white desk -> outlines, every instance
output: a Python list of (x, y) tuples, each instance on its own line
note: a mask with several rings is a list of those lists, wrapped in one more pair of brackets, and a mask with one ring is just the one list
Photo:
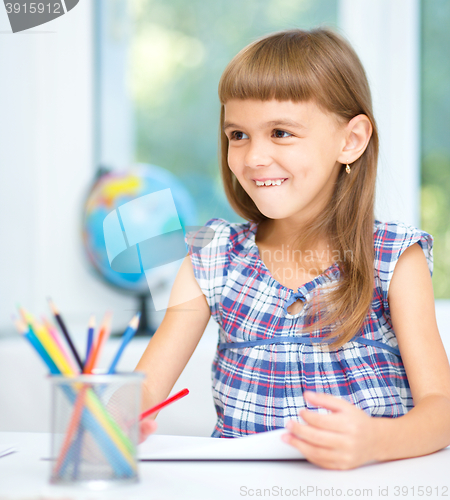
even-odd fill
[[(0, 458), (0, 499), (43, 500), (52, 499), (97, 500), (150, 500), (154, 499), (189, 500), (229, 500), (247, 498), (334, 498), (347, 497), (390, 499), (419, 497), (419, 486), (433, 488), (432, 495), (427, 497), (424, 490), (423, 498), (444, 498), (450, 496), (450, 448), (424, 457), (371, 465), (348, 471), (329, 471), (321, 469), (305, 461), (291, 462), (141, 462), (139, 468), (141, 481), (135, 485), (122, 486), (111, 490), (95, 492), (73, 487), (52, 486), (48, 482), (50, 463), (40, 458), (49, 455), (50, 437), (45, 433), (0, 432), (0, 443), (17, 443), (19, 452)], [(408, 488), (407, 495), (403, 495), (401, 490), (395, 490), (395, 486)], [(257, 489), (261, 489), (261, 495), (257, 495)], [(382, 496), (380, 488), (387, 494)]]

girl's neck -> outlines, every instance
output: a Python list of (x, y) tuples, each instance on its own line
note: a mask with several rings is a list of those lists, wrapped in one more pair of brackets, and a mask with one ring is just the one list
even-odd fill
[(276, 248), (284, 246), (301, 250), (310, 250), (319, 249), (325, 247), (329, 244), (328, 238), (324, 235), (314, 235), (306, 240), (302, 240), (299, 246), (299, 237), (302, 233), (302, 229), (296, 225), (292, 225), (289, 220), (280, 220), (268, 219), (259, 223), (255, 241), (262, 244), (267, 247), (271, 247)]
[[(296, 231), (285, 225), (272, 225), (274, 220), (269, 219), (259, 224), (255, 239), (259, 252), (259, 257), (274, 278), (282, 285), (293, 290), (297, 289), (321, 274), (335, 262), (333, 251), (325, 238), (316, 237), (298, 242), (300, 231), (297, 227)], [(287, 310), (292, 314), (298, 312), (299, 308)]]

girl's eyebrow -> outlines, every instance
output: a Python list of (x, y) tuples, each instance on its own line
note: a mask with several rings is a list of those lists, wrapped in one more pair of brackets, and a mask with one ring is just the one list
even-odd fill
[(294, 121), (290, 119), (282, 119), (278, 120), (274, 120), (266, 123), (265, 125), (269, 127), (284, 126), (306, 129), (307, 127), (304, 125), (300, 123)]
[(224, 122), (223, 126), (223, 130), (225, 130), (229, 128), (239, 128), (239, 126), (234, 124), (235, 123), (228, 122)]
[[(278, 119), (280, 120), (275, 120), (264, 123), (261, 127), (271, 127), (284, 126), (293, 127), (301, 129), (306, 129), (307, 127), (300, 123), (294, 121), (290, 119)], [(223, 130), (227, 130), (229, 128), (233, 128), (240, 129), (240, 126), (230, 122), (225, 121), (223, 125)]]

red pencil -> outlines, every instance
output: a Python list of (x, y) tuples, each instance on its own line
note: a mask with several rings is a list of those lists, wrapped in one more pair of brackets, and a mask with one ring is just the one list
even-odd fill
[(183, 397), (189, 394), (189, 390), (185, 388), (166, 400), (147, 410), (142, 413), (141, 414), (139, 419), (142, 420), (152, 414), (158, 411), (162, 408)]

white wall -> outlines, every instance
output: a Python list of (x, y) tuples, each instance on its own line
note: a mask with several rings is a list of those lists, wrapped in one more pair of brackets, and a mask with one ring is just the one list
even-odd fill
[(376, 202), (376, 216), (381, 220), (399, 220), (416, 226), (420, 224), (419, 212), (420, 206), (419, 186), (420, 182), (420, 115), (420, 73), (420, 13), (419, 0), (379, 0), (367, 2), (358, 0), (340, 0), (339, 24), (343, 32), (350, 41), (361, 59), (366, 71), (371, 89), (375, 116), (378, 125), (380, 138), (380, 150)]
[(0, 8), (0, 220), (2, 246), (0, 252), (0, 334), (11, 331), (10, 316), (18, 302), (37, 315), (48, 311), (45, 299), (48, 295), (53, 297), (69, 324), (86, 325), (90, 312), (97, 313), (98, 320), (107, 308), (115, 310), (115, 326), (119, 327), (131, 318), (134, 301), (107, 288), (86, 270), (81, 249), (80, 226), (82, 202), (93, 176), (93, 30), (92, 1), (83, 1), (67, 14), (49, 23), (25, 32), (12, 34), (5, 10)]

